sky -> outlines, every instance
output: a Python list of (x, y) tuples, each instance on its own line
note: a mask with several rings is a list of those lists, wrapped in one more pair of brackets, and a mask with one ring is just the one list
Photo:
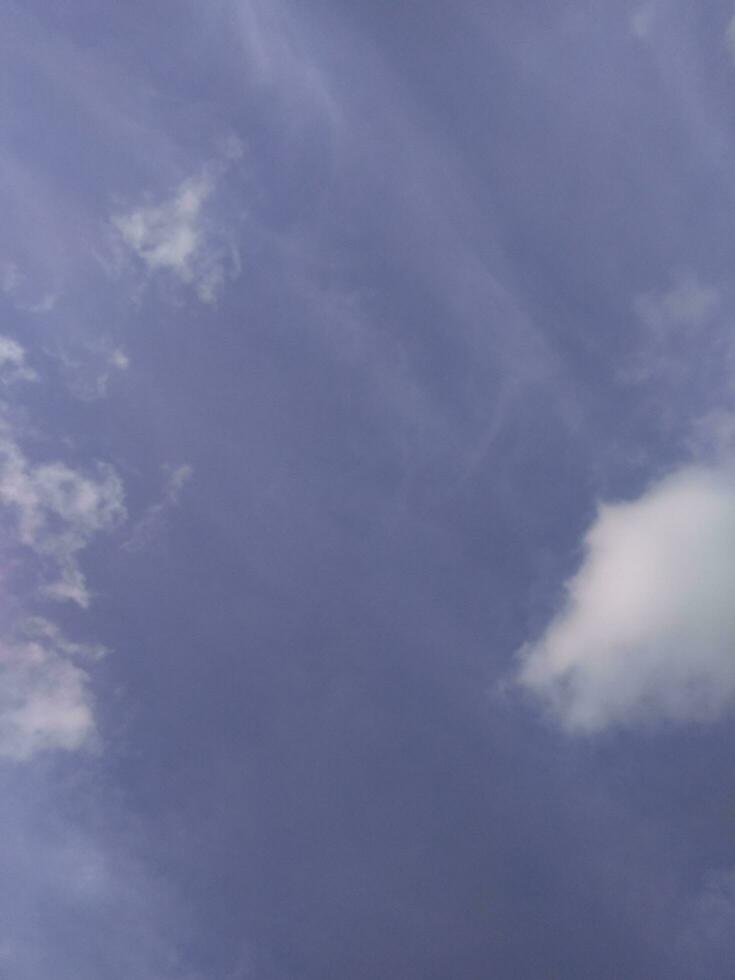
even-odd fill
[(0, 976), (9, 980), (590, 980), (707, 980), (735, 975), (735, 284), (731, 207), (735, 207), (735, 7), (717, 1), (441, 0), (152, 0), (100, 5), (92, 0), (5, 0), (0, 12)]

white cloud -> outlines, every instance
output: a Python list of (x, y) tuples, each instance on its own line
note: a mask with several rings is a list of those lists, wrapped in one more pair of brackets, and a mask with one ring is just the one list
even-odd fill
[(90, 660), (97, 660), (108, 652), (104, 646), (98, 643), (82, 643), (70, 640), (65, 636), (57, 625), (41, 616), (30, 616), (21, 623), (21, 630), (24, 638), (51, 645), (58, 652), (68, 657)]
[(116, 348), (111, 354), (109, 358), (109, 364), (119, 370), (127, 370), (130, 365), (130, 358), (122, 349)]
[(186, 484), (190, 481), (193, 475), (193, 467), (189, 464), (182, 464), (170, 470), (165, 489), (165, 498), (169, 503), (174, 504), (178, 503), (181, 492)]
[(585, 555), (580, 569), (567, 585), (565, 604), (539, 641), (523, 649), (518, 683), (542, 700), (559, 723), (570, 732), (595, 732), (611, 726), (713, 720), (735, 704), (735, 475), (731, 470), (690, 467), (655, 484), (636, 501), (602, 506), (585, 539)]
[(27, 637), (20, 641), (0, 642), (0, 757), (23, 761), (42, 751), (58, 749), (72, 751), (90, 744), (95, 734), (95, 727), (88, 673), (74, 662), (74, 658), (91, 654), (97, 656), (102, 648), (68, 642), (57, 627), (45, 620), (35, 619), (26, 624)]
[(21, 380), (34, 381), (38, 379), (36, 372), (27, 366), (25, 350), (18, 342), (4, 335), (0, 335), (0, 382), (7, 383)]
[(165, 272), (194, 289), (200, 300), (209, 303), (214, 302), (227, 276), (237, 271), (239, 263), (235, 250), (224, 245), (223, 237), (208, 219), (205, 207), (215, 193), (218, 181), (231, 161), (243, 155), (239, 141), (231, 140), (224, 145), (222, 159), (204, 169), (201, 175), (187, 179), (177, 189), (171, 199), (158, 204), (142, 206), (127, 213), (113, 216), (112, 225), (124, 243), (152, 273)]
[(89, 595), (84, 577), (78, 565), (78, 555), (97, 533), (111, 529), (125, 517), (122, 484), (112, 467), (98, 463), (93, 474), (86, 474), (59, 462), (33, 464), (22, 451), (8, 426), (0, 426), (0, 500), (16, 518), (16, 530), (19, 541), (54, 567), (54, 578), (44, 586), (44, 593), (53, 598), (74, 601), (85, 608), (89, 603)]
[(23, 306), (19, 307), (22, 311), (36, 315), (43, 315), (51, 312), (56, 306), (59, 299), (58, 294), (49, 292), (42, 295), (40, 299)]
[(193, 277), (192, 262), (201, 244), (201, 235), (198, 224), (203, 204), (213, 191), (212, 182), (203, 177), (183, 182), (173, 200), (155, 207), (141, 208), (127, 215), (112, 219), (126, 243), (153, 269), (162, 268), (171, 270), (188, 283)]
[(0, 290), (13, 304), (20, 312), (38, 315), (49, 313), (56, 306), (58, 299), (57, 293), (51, 292), (46, 292), (39, 294), (28, 281), (27, 276), (21, 271), (15, 262), (0, 263)]
[(74, 355), (59, 347), (46, 349), (47, 354), (56, 359), (69, 391), (74, 397), (82, 401), (90, 402), (104, 398), (108, 395), (111, 380), (115, 372), (126, 372), (130, 365), (130, 358), (123, 349), (117, 348), (111, 350), (103, 345), (95, 344), (80, 350)]

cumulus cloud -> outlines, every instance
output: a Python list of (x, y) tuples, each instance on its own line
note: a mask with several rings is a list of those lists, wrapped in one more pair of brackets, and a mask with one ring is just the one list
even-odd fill
[(238, 142), (234, 141), (225, 146), (223, 160), (206, 168), (203, 173), (182, 182), (171, 198), (160, 203), (138, 207), (127, 213), (113, 216), (112, 225), (122, 241), (151, 273), (165, 272), (194, 289), (200, 300), (209, 303), (214, 302), (227, 276), (237, 270), (238, 260), (233, 248), (225, 246), (222, 236), (207, 217), (206, 208), (229, 161), (238, 158), (243, 152)]
[(18, 444), (9, 426), (3, 424), (0, 428), (0, 501), (14, 517), (18, 541), (54, 568), (52, 580), (44, 585), (44, 593), (53, 598), (72, 601), (84, 607), (89, 605), (89, 595), (85, 579), (78, 563), (79, 554), (99, 532), (110, 530), (125, 517), (123, 486), (113, 468), (105, 464), (97, 464), (91, 472), (78, 471), (61, 462), (35, 464), (29, 460)]
[(603, 505), (585, 539), (585, 554), (580, 569), (567, 584), (565, 603), (540, 639), (524, 648), (517, 682), (544, 703), (552, 715), (568, 732), (596, 732), (612, 726), (713, 720), (735, 705), (735, 472), (722, 468), (689, 467), (656, 483), (636, 501)]

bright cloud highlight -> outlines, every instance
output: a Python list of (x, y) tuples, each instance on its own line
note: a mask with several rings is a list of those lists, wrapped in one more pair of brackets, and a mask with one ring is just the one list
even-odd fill
[(680, 471), (654, 485), (636, 501), (602, 506), (585, 539), (585, 557), (577, 574), (568, 582), (565, 604), (541, 638), (524, 649), (518, 679), (523, 688), (537, 696), (566, 731), (591, 734), (613, 726), (714, 720), (735, 704), (735, 476), (730, 470), (691, 467)]

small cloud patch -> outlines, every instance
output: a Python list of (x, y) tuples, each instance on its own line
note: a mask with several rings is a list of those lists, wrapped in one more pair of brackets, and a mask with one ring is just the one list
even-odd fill
[(99, 463), (91, 472), (80, 472), (61, 462), (33, 464), (21, 449), (8, 426), (0, 427), (0, 502), (14, 518), (18, 542), (33, 551), (45, 564), (51, 564), (55, 572), (43, 588), (44, 594), (55, 599), (72, 601), (83, 607), (88, 607), (90, 598), (85, 579), (78, 563), (78, 555), (98, 533), (114, 528), (125, 516), (123, 487), (113, 467)]
[(169, 198), (159, 203), (143, 205), (112, 217), (112, 226), (122, 243), (152, 275), (163, 273), (192, 288), (203, 303), (214, 303), (227, 277), (235, 275), (239, 267), (237, 253), (211, 214), (211, 204), (220, 180), (230, 163), (242, 155), (240, 144), (228, 143), (222, 159), (204, 169), (201, 174), (183, 181)]

